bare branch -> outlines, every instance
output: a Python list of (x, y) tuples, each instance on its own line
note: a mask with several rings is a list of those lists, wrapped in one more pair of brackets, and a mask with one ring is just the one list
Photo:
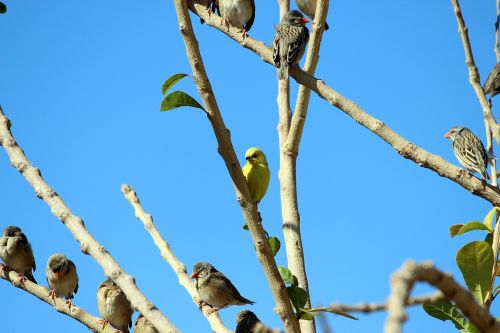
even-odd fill
[(93, 316), (84, 310), (73, 304), (70, 308), (64, 299), (56, 297), (53, 300), (49, 293), (50, 291), (45, 287), (34, 283), (28, 280), (21, 282), (18, 277), (18, 273), (12, 270), (4, 270), (0, 269), (0, 277), (5, 280), (11, 282), (14, 286), (27, 292), (53, 307), (57, 311), (75, 319), (93, 331), (102, 333), (114, 331), (114, 330), (109, 329), (109, 324), (104, 331), (102, 326), (99, 322), (99, 318)]
[(128, 275), (118, 264), (106, 249), (94, 239), (85, 227), (82, 219), (74, 214), (55, 191), (42, 178), (40, 170), (36, 168), (30, 163), (10, 132), (10, 122), (3, 112), (0, 106), (0, 143), (9, 157), (12, 165), (22, 174), (35, 191), (36, 195), (44, 201), (50, 208), (52, 213), (69, 229), (81, 246), (82, 252), (91, 255), (99, 264), (103, 269), (105, 274), (116, 282), (126, 295), (133, 307), (139, 311), (162, 333), (178, 332), (171, 322), (148, 300), (136, 286), (132, 276)]
[(280, 15), (280, 21), (284, 14), (285, 14), (289, 11), (290, 7), (290, 0), (278, 0), (279, 9)]
[[(359, 303), (361, 304), (353, 305), (333, 304), (325, 308), (331, 310), (334, 312), (345, 312), (349, 313), (356, 312), (368, 313), (387, 310), (387, 303)], [(436, 302), (444, 299), (444, 295), (440, 291), (429, 295), (425, 295), (412, 298), (408, 298), (405, 303), (405, 306), (411, 306), (418, 305), (422, 304), (426, 302)]]
[[(393, 147), (399, 154), (425, 168), (432, 170), (441, 176), (445, 177), (460, 185), (471, 193), (484, 199), (496, 206), (500, 206), (500, 190), (472, 176), (466, 171), (423, 149), (410, 142), (398, 134), (381, 121), (369, 114), (352, 101), (341, 95), (330, 87), (323, 81), (316, 78), (293, 66), (290, 70), (291, 76), (299, 83), (308, 87), (332, 105), (340, 109), (360, 124), (374, 133)], [(221, 31), (244, 47), (259, 55), (263, 61), (272, 64), (272, 51), (261, 42), (249, 37), (241, 42), (241, 31), (233, 27), (223, 29), (219, 27), (219, 20), (216, 15), (208, 15), (201, 5), (195, 0), (190, 0), (189, 4), (192, 11), (205, 20), (207, 24)]]
[(408, 319), (405, 310), (405, 304), (409, 296), (415, 282), (422, 281), (429, 283), (441, 291), (445, 298), (455, 303), (456, 307), (460, 309), (465, 316), (483, 333), (496, 333), (500, 332), (500, 324), (489, 314), (487, 309), (476, 302), (473, 295), (454, 280), (453, 277), (438, 270), (429, 262), (419, 265), (412, 261), (407, 261), (400, 270), (393, 274), (391, 282), (391, 294), (387, 303), (388, 315), (385, 326), (384, 333), (398, 333), (402, 332), (402, 324)]
[[(210, 121), (218, 142), (219, 153), (223, 158), (234, 185), (236, 195), (242, 209), (243, 214), (253, 240), (258, 259), (262, 266), (272, 292), (276, 305), (275, 311), (282, 321), (287, 332), (300, 332), (299, 325), (294, 313), (284, 284), (281, 278), (268, 241), (259, 219), (259, 215), (256, 206), (251, 198), (250, 193), (232, 144), (228, 130), (225, 125), (221, 115), (210, 83), (208, 79), (189, 15), (186, 0), (174, 0), (181, 34), (185, 43), (187, 56), (192, 68), (194, 79), (199, 93), (203, 101), (207, 116)], [(234, 27), (230, 26), (228, 30), (235, 31)], [(213, 19), (217, 15), (211, 15)]]
[[(153, 218), (149, 213), (145, 212), (135, 191), (128, 185), (125, 184), (121, 186), (121, 190), (125, 197), (133, 207), (135, 212), (135, 216), (142, 222), (146, 230), (148, 231), (154, 242), (160, 251), (161, 255), (172, 268), (178, 277), (180, 285), (184, 287), (191, 296), (193, 301), (197, 306), (201, 306), (201, 298), (199, 294), (187, 273), (185, 265), (177, 259), (170, 246), (161, 235), (153, 222)], [(209, 322), (213, 331), (219, 333), (230, 333), (231, 331), (224, 325), (217, 312), (212, 311), (212, 307), (208, 305), (203, 305), (200, 309)]]
[[(466, 59), (466, 63), (469, 73), (469, 81), (473, 88), (476, 94), (482, 109), (485, 125), (487, 141), (487, 150), (490, 155), (494, 155), (492, 143), (492, 135), (496, 140), (499, 145), (500, 143), (500, 126), (498, 126), (491, 110), (490, 105), (486, 99), (483, 89), (480, 82), (480, 78), (477, 67), (476, 67), (468, 34), (468, 29), (466, 26), (463, 18), (458, 0), (451, 0), (457, 20), (459, 29), (458, 29), (464, 48)], [(493, 158), (491, 162), (491, 171), (492, 185), (497, 186), (496, 162)]]

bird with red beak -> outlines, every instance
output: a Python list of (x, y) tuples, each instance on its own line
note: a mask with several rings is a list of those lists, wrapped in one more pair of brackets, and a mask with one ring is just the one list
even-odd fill
[(71, 307), (71, 299), (73, 298), (73, 294), (77, 292), (79, 280), (75, 264), (63, 254), (59, 253), (54, 253), (48, 260), (46, 269), (47, 281), (49, 285), (51, 298), (52, 296), (53, 300), (55, 296), (67, 298), (66, 303)]

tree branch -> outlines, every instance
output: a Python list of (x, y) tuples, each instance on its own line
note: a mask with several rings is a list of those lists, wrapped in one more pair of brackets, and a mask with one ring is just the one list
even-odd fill
[[(184, 287), (191, 296), (194, 303), (198, 306), (200, 306), (202, 300), (199, 294), (187, 273), (185, 265), (177, 259), (170, 246), (161, 235), (153, 222), (153, 218), (151, 214), (145, 212), (135, 191), (129, 186), (129, 185), (125, 184), (121, 186), (121, 190), (127, 200), (131, 204), (134, 209), (136, 218), (138, 218), (143, 224), (146, 230), (148, 231), (154, 242), (160, 251), (162, 257), (172, 268), (178, 277), (180, 285)], [(203, 305), (200, 309), (209, 322), (213, 331), (219, 333), (232, 333), (224, 324), (220, 318), (217, 311), (213, 311), (212, 307), (208, 305)]]
[(99, 322), (99, 318), (93, 316), (84, 310), (74, 305), (74, 304), (69, 307), (64, 299), (57, 297), (53, 299), (49, 294), (50, 290), (45, 287), (34, 283), (28, 280), (21, 282), (18, 277), (18, 273), (12, 270), (4, 270), (0, 269), (0, 277), (5, 280), (11, 282), (14, 286), (27, 292), (53, 307), (57, 311), (75, 319), (93, 331), (102, 333), (114, 331), (114, 329), (110, 329), (108, 324), (103, 332), (103, 326)]
[(103, 268), (105, 275), (114, 280), (126, 295), (133, 307), (139, 311), (162, 333), (178, 332), (171, 322), (148, 300), (136, 286), (132, 277), (122, 270), (118, 264), (105, 248), (95, 240), (85, 227), (82, 219), (74, 214), (55, 191), (42, 178), (40, 170), (32, 166), (10, 132), (10, 122), (3, 112), (0, 106), (0, 143), (9, 157), (12, 165), (22, 174), (35, 191), (36, 195), (44, 201), (50, 208), (52, 213), (69, 229), (81, 246), (81, 250), (86, 254), (90, 254), (99, 264)]
[[(421, 148), (410, 142), (398, 134), (381, 121), (367, 113), (352, 101), (346, 98), (328, 86), (325, 82), (310, 75), (293, 65), (289, 73), (297, 82), (308, 87), (332, 105), (343, 111), (357, 122), (371, 131), (392, 146), (399, 154), (423, 167), (431, 170), (442, 176), (447, 178), (460, 185), (471, 193), (484, 199), (496, 206), (500, 206), (500, 190), (472, 176), (468, 172)], [(205, 20), (207, 24), (221, 31), (244, 47), (259, 55), (263, 61), (272, 64), (272, 51), (261, 42), (249, 37), (242, 41), (240, 29), (232, 27), (222, 29), (219, 25), (219, 21), (214, 14), (209, 16), (197, 0), (189, 0), (190, 9), (196, 14)]]
[[(189, 15), (186, 0), (174, 0), (181, 34), (185, 43), (187, 56), (192, 68), (194, 80), (205, 107), (207, 117), (210, 121), (219, 145), (218, 150), (225, 163), (233, 183), (238, 201), (241, 207), (247, 225), (251, 234), (258, 259), (262, 266), (271, 289), (276, 305), (275, 311), (282, 321), (287, 332), (300, 332), (298, 321), (295, 316), (284, 284), (278, 270), (268, 241), (259, 219), (257, 208), (252, 199), (231, 141), (229, 132), (224, 123), (221, 115), (210, 83), (208, 79)], [(230, 26), (231, 32), (236, 29)], [(217, 15), (209, 15), (213, 18)], [(205, 7), (204, 12), (208, 14)]]
[[(459, 29), (458, 29), (464, 48), (466, 59), (466, 63), (469, 73), (469, 81), (473, 88), (476, 94), (482, 109), (485, 125), (487, 141), (487, 149), (489, 154), (493, 156), (494, 155), (492, 143), (492, 134), (498, 143), (496, 144), (500, 144), (500, 126), (498, 126), (491, 110), (490, 105), (486, 99), (483, 89), (480, 82), (480, 78), (477, 67), (476, 67), (468, 34), (468, 29), (466, 26), (463, 18), (458, 0), (451, 0), (456, 17)], [(494, 158), (491, 162), (491, 170), (492, 186), (498, 186), (496, 170), (496, 162)]]
[[(325, 308), (331, 310), (334, 312), (349, 312), (347, 313), (356, 312), (368, 313), (387, 310), (387, 303), (359, 303), (361, 304), (353, 305), (333, 304)], [(411, 306), (418, 305), (422, 304), (426, 302), (436, 302), (444, 299), (444, 296), (441, 292), (437, 292), (432, 294), (420, 296), (412, 298), (408, 298), (405, 303), (405, 306)]]
[(436, 269), (430, 261), (423, 264), (419, 265), (412, 261), (407, 261), (400, 270), (393, 274), (391, 281), (391, 293), (387, 305), (388, 315), (384, 330), (385, 333), (398, 333), (402, 332), (402, 324), (408, 319), (404, 307), (415, 282), (422, 281), (429, 283), (441, 291), (445, 298), (455, 303), (456, 307), (460, 309), (465, 316), (483, 333), (496, 333), (500, 332), (500, 324), (489, 314), (487, 309), (476, 302), (473, 295), (456, 282), (452, 276), (443, 273)]

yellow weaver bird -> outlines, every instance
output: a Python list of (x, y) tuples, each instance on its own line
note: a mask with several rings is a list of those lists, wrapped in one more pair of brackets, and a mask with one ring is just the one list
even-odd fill
[(254, 147), (247, 149), (245, 156), (247, 161), (242, 170), (247, 182), (253, 201), (257, 204), (259, 203), (266, 193), (267, 191), (270, 179), (270, 172), (266, 158), (264, 154), (261, 149)]

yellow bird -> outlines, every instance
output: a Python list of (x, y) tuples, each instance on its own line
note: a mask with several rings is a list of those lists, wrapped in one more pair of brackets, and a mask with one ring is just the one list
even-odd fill
[(267, 192), (270, 179), (270, 172), (265, 155), (260, 148), (252, 147), (247, 150), (245, 156), (247, 161), (242, 170), (247, 182), (252, 198), (257, 205)]

